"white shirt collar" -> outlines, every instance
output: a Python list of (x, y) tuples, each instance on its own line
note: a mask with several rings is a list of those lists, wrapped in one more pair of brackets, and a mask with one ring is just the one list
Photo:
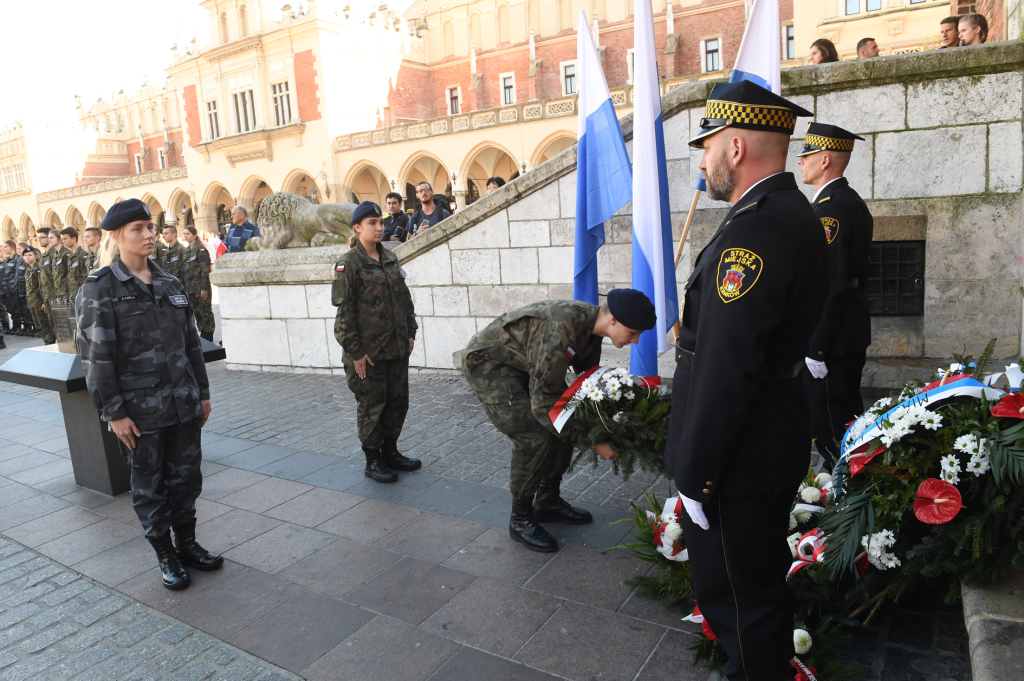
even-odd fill
[(760, 184), (771, 178), (781, 174), (785, 171), (780, 171), (780, 172), (770, 175), (760, 180), (747, 189), (740, 199), (736, 204), (737, 205), (743, 202), (744, 198), (751, 194), (752, 190)]
[(811, 202), (813, 204), (816, 202), (819, 196), (824, 189), (837, 180), (842, 178), (842, 175), (828, 182), (819, 189), (817, 190), (812, 199)]

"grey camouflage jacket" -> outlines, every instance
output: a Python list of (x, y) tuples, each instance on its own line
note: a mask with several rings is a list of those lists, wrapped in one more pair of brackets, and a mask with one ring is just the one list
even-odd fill
[(108, 267), (101, 268), (88, 276), (75, 301), (80, 350), (88, 391), (104, 422), (130, 417), (140, 431), (150, 432), (200, 417), (202, 412), (201, 400), (209, 400), (209, 384), (198, 333), (182, 284), (175, 278), (150, 260), (153, 284), (153, 294), (117, 259)]

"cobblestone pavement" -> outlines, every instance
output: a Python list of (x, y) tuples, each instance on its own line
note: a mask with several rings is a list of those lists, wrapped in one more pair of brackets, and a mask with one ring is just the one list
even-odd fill
[(138, 681), (166, 678), (176, 681), (200, 681), (211, 678), (220, 681), (281, 681), (298, 678), (232, 646), (210, 638), (194, 629), (113, 591), (13, 541), (0, 538), (0, 674), (5, 681), (40, 679), (97, 681), (127, 679)]
[[(9, 556), (0, 558), (0, 681), (29, 678), (144, 681), (171, 678), (228, 678), (232, 666), (250, 660), (265, 667), (264, 674), (296, 674), (309, 679), (368, 679), (450, 681), (465, 679), (596, 679), (705, 681), (709, 671), (692, 665), (693, 626), (679, 620), (684, 612), (663, 609), (622, 583), (649, 567), (619, 551), (604, 551), (626, 538), (626, 526), (612, 524), (649, 478), (622, 483), (606, 468), (577, 470), (566, 485), (596, 517), (592, 526), (548, 526), (564, 544), (558, 554), (532, 554), (508, 540), (507, 447), (485, 422), (473, 396), (454, 379), (414, 377), (413, 409), (402, 447), (429, 462), (425, 471), (403, 475), (397, 484), (379, 485), (365, 480), (352, 422), (354, 405), (338, 377), (232, 372), (212, 365), (215, 414), (204, 434), (204, 490), (198, 505), (199, 539), (226, 557), (223, 571), (193, 574), (193, 585), (183, 592), (164, 591), (127, 495), (112, 499), (75, 485), (57, 395), (0, 382), (0, 528)], [(863, 666), (867, 679), (883, 681), (962, 680), (970, 677), (962, 615), (927, 600), (890, 609), (843, 647), (843, 659)], [(89, 578), (111, 594), (91, 605), (75, 595), (82, 608), (72, 618), (22, 633), (42, 611), (8, 623), (11, 613)], [(145, 610), (147, 614), (77, 652), (66, 647), (81, 631), (62, 635), (64, 624), (83, 629), (74, 618), (107, 601), (124, 605), (89, 627)], [(134, 670), (114, 675), (103, 670), (147, 642), (164, 648)], [(190, 640), (214, 643), (173, 671), (158, 663)], [(57, 669), (102, 645), (115, 654), (65, 678)], [(154, 618), (170, 623), (125, 648), (114, 638)], [(222, 647), (239, 655), (226, 665), (203, 657)], [(0, 351), (0, 363), (33, 341), (10, 338), (11, 349)], [(59, 571), (33, 582), (24, 565)], [(171, 630), (191, 633), (173, 644), (158, 637)], [(47, 666), (37, 674), (20, 672), (36, 664)], [(668, 494), (668, 482), (659, 481), (656, 494)], [(26, 554), (21, 567), (3, 562)], [(52, 580), (86, 576), (64, 586)]]

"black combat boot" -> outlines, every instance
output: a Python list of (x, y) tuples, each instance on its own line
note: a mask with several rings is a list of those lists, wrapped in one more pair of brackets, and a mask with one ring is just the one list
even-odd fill
[(162, 576), (163, 585), (170, 590), (179, 590), (190, 586), (190, 578), (185, 568), (181, 565), (171, 540), (170, 531), (159, 538), (147, 538), (157, 555)]
[(7, 347), (5, 343), (3, 334), (1, 332), (0, 335), (0, 349), (4, 349)]
[(411, 459), (398, 452), (396, 440), (385, 440), (381, 452), (383, 460), (389, 468), (404, 471), (414, 471), (421, 468), (422, 462), (418, 459)]
[(366, 459), (365, 475), (375, 481), (383, 483), (390, 483), (398, 480), (398, 475), (385, 462), (379, 448), (369, 448), (362, 446)]
[(559, 548), (556, 539), (535, 521), (532, 502), (531, 498), (517, 499), (513, 498), (512, 505), (512, 513), (509, 525), (509, 533), (510, 537), (521, 543), (530, 550), (540, 552), (556, 552)]
[(196, 540), (196, 523), (194, 519), (190, 523), (173, 525), (176, 551), (179, 560), (184, 564), (202, 571), (210, 571), (218, 569), (223, 566), (223, 557), (204, 549)]
[(553, 478), (542, 479), (536, 497), (534, 508), (535, 519), (540, 522), (561, 522), (571, 524), (586, 524), (592, 522), (593, 518), (591, 513), (584, 509), (572, 506), (560, 496), (561, 475)]

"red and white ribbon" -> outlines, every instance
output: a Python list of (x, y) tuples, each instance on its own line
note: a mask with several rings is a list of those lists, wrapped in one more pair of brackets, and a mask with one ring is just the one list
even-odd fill
[(792, 564), (787, 575), (787, 579), (804, 567), (820, 562), (824, 562), (824, 553), (826, 546), (826, 537), (820, 529), (816, 528), (802, 535), (797, 546), (797, 558)]
[(556, 402), (549, 412), (549, 416), (557, 432), (561, 432), (568, 420), (574, 412), (578, 403), (575, 399), (585, 381), (592, 376), (597, 377), (613, 367), (595, 367), (586, 371), (575, 380)]

